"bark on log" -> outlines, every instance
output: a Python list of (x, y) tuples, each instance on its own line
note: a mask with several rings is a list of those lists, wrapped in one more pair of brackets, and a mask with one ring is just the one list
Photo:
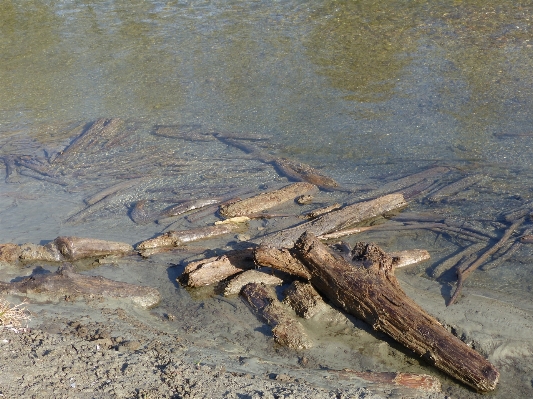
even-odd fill
[(254, 260), (258, 265), (268, 267), (288, 273), (295, 276), (304, 278), (306, 280), (310, 280), (311, 275), (307, 269), (299, 260), (292, 256), (289, 250), (284, 248), (280, 249), (264, 246), (260, 246), (254, 249)]
[(252, 241), (275, 247), (279, 247), (292, 248), (295, 242), (303, 233), (307, 231), (316, 235), (321, 235), (349, 227), (354, 224), (390, 211), (401, 208), (407, 205), (402, 194), (392, 194), (367, 201), (356, 203), (345, 207), (339, 210), (330, 212), (311, 221), (258, 238)]
[(272, 288), (259, 283), (250, 283), (245, 286), (242, 291), (243, 295), (255, 312), (257, 312), (272, 328), (274, 339), (278, 344), (294, 349), (303, 349), (310, 348), (312, 344), (305, 331), (302, 325), (288, 314), (281, 303), (277, 298)]
[(110, 280), (100, 276), (90, 276), (79, 274), (74, 272), (71, 264), (63, 264), (56, 273), (32, 276), (18, 282), (14, 282), (10, 283), (0, 282), (0, 293), (26, 294), (43, 296), (46, 300), (52, 298), (57, 299), (64, 297), (71, 299), (78, 297), (93, 298), (108, 298), (127, 299), (139, 306), (145, 308), (151, 308), (157, 305), (161, 299), (159, 292), (154, 288)]
[(11, 243), (7, 243), (5, 244), (0, 244), (0, 262), (14, 263), (18, 261), (21, 254), (21, 248), (19, 245)]
[(368, 245), (357, 244), (356, 249), (360, 260), (355, 263), (349, 263), (342, 257), (334, 254), (312, 234), (305, 232), (295, 244), (295, 253), (308, 268), (312, 275), (311, 282), (316, 289), (331, 300), (336, 305), (349, 313), (366, 321), (376, 330), (384, 332), (445, 372), (479, 391), (489, 391), (495, 389), (499, 378), (499, 371), (483, 357), (445, 329), (438, 321), (429, 315), (404, 293), (394, 275), (391, 257), (372, 244)]
[(291, 307), (296, 313), (300, 317), (307, 319), (311, 318), (328, 307), (318, 292), (313, 287), (310, 283), (305, 283), (298, 281), (294, 281), (288, 289), (284, 291), (286, 296), (283, 302)]

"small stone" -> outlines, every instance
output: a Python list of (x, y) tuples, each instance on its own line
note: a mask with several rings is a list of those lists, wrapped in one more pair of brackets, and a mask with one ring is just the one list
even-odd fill
[(134, 351), (140, 348), (141, 344), (139, 341), (128, 341), (124, 346), (128, 349), (132, 351)]
[(275, 380), (283, 382), (287, 382), (292, 380), (292, 379), (289, 375), (283, 374), (277, 374), (275, 378)]
[(247, 234), (238, 234), (236, 237), (237, 240), (241, 242), (245, 241), (249, 241), (251, 238), (251, 236)]

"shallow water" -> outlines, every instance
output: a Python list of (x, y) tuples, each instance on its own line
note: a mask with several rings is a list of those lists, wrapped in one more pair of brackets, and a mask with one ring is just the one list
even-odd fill
[[(198, 124), (202, 132), (233, 132), (269, 139), (253, 143), (271, 154), (306, 162), (355, 192), (320, 193), (318, 203), (348, 202), (368, 195), (385, 183), (439, 164), (453, 169), (441, 182), (452, 182), (465, 175), (483, 174), (486, 178), (445, 201), (433, 203), (421, 197), (411, 202), (409, 212), (429, 212), (473, 223), (496, 241), (510, 224), (501, 215), (531, 200), (532, 90), (533, 6), (506, 1), (428, 2), (320, 1), (237, 2), (233, 1), (107, 1), (96, 2), (4, 1), (0, 7), (0, 155), (30, 155), (43, 160), (64, 149), (78, 133), (74, 128), (107, 116), (126, 120), (128, 136), (111, 146), (80, 155), (67, 165), (56, 169), (65, 186), (21, 175), (12, 183), (0, 178), (0, 242), (46, 242), (60, 235), (78, 235), (136, 243), (162, 231), (167, 226), (155, 223), (135, 225), (129, 217), (134, 202), (147, 198), (155, 209), (162, 209), (174, 201), (277, 186), (287, 182), (272, 167), (222, 142), (155, 136), (155, 125)], [(185, 308), (195, 321), (182, 321), (186, 327), (207, 339), (215, 331), (223, 331), (220, 339), (264, 357), (272, 356), (267, 329), (260, 333), (262, 326), (238, 299), (199, 298), (173, 283), (191, 252), (151, 258), (149, 271), (136, 260), (93, 269), (94, 274), (158, 286), (165, 297), (159, 313)], [(463, 294), (476, 291), (531, 312), (533, 245), (524, 245), (497, 267), (474, 272), (467, 281)], [(452, 235), (419, 230), (373, 231), (348, 240), (373, 240), (387, 250), (427, 248), (433, 260), (400, 273), (402, 279), (419, 278), (432, 279), (432, 269), (470, 243)], [(310, 326), (322, 346), (312, 353), (331, 368), (387, 369), (406, 365), (405, 358), (388, 364), (377, 339), (365, 349), (349, 337), (363, 334), (358, 327), (341, 333)], [(127, 178), (141, 178), (140, 182), (77, 223), (66, 223), (67, 219), (85, 207), (83, 200)], [(286, 219), (251, 223), (251, 236), (295, 222)], [(235, 238), (198, 244), (199, 251), (238, 246)], [(455, 275), (448, 270), (438, 281), (444, 295), (449, 295)], [(172, 228), (209, 224), (217, 219), (213, 214), (192, 224), (181, 217)], [(363, 352), (355, 365), (350, 356), (340, 356), (335, 346)], [(219, 307), (234, 320), (230, 327), (217, 320)], [(22, 273), (13, 269), (3, 276), (5, 280)], [(513, 239), (532, 224), (528, 218)], [(299, 214), (305, 210), (294, 206), (286, 211)], [(217, 322), (216, 327), (202, 331), (202, 326)]]

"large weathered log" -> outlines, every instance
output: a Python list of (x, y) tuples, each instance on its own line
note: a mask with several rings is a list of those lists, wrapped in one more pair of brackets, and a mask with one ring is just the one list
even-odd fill
[(330, 212), (315, 219), (290, 228), (261, 237), (252, 241), (275, 247), (280, 247), (291, 248), (300, 235), (307, 231), (317, 235), (321, 235), (349, 227), (349, 226), (362, 221), (405, 206), (407, 205), (402, 194), (391, 194), (371, 200), (357, 203), (345, 207), (339, 210)]
[(95, 257), (111, 255), (122, 255), (133, 252), (133, 248), (130, 244), (90, 238), (85, 238), (70, 236), (61, 236), (56, 238), (53, 242), (59, 251), (66, 260), (72, 261), (89, 257)]
[(281, 303), (277, 298), (272, 288), (259, 283), (249, 283), (242, 290), (242, 294), (256, 313), (257, 312), (271, 327), (274, 339), (278, 344), (289, 347), (293, 349), (303, 349), (310, 348), (312, 344), (305, 331), (302, 325), (288, 314)]
[(151, 308), (157, 305), (161, 299), (159, 292), (154, 288), (110, 280), (100, 276), (89, 276), (75, 273), (71, 265), (67, 263), (61, 266), (56, 273), (31, 276), (21, 281), (9, 283), (0, 282), (0, 293), (5, 294), (9, 293), (16, 294), (26, 294), (42, 296), (47, 300), (51, 298), (58, 299), (62, 297), (72, 299), (77, 297), (94, 298), (108, 298), (127, 299), (139, 306), (145, 308)]
[(311, 233), (304, 233), (295, 245), (295, 253), (309, 269), (312, 275), (311, 282), (316, 289), (331, 300), (337, 306), (369, 323), (376, 330), (384, 332), (445, 372), (480, 391), (489, 391), (495, 389), (499, 378), (499, 371), (482, 356), (449, 332), (434, 318), (429, 315), (404, 293), (394, 275), (391, 257), (374, 245), (358, 244), (354, 250), (358, 262), (350, 263), (341, 256), (334, 254)]

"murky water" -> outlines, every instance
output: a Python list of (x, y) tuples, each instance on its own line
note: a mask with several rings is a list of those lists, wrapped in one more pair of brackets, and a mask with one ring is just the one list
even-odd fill
[[(162, 231), (168, 226), (155, 223), (135, 225), (129, 216), (134, 202), (145, 199), (157, 210), (179, 200), (225, 195), (247, 188), (256, 190), (288, 181), (269, 165), (214, 138), (199, 140), (192, 136), (171, 137), (154, 134), (157, 125), (199, 125), (199, 132), (230, 132), (267, 140), (250, 142), (268, 153), (308, 163), (355, 192), (320, 193), (319, 203), (360, 199), (385, 183), (439, 164), (452, 167), (452, 173), (443, 177), (442, 184), (475, 174), (484, 175), (481, 180), (445, 201), (429, 202), (423, 196), (412, 201), (409, 212), (430, 212), (459, 221), (468, 221), (497, 241), (509, 225), (501, 216), (531, 200), (533, 124), (533, 58), (532, 5), (505, 1), (378, 2), (372, 1), (136, 1), (27, 1), (4, 1), (0, 6), (0, 156), (22, 155), (48, 161), (71, 143), (84, 125), (101, 118), (121, 118), (127, 124), (127, 135), (53, 168), (55, 183), (36, 171), (0, 179), (0, 242), (46, 242), (60, 235), (88, 236), (136, 243)], [(220, 334), (223, 340), (238, 331), (238, 346), (267, 355), (269, 341), (251, 348), (249, 332), (261, 325), (239, 301), (198, 300), (172, 282), (182, 266), (170, 267), (193, 255), (189, 253), (152, 259), (150, 274), (140, 264), (103, 267), (93, 273), (135, 282), (149, 280), (164, 292), (163, 311), (186, 305), (192, 318), (191, 331), (212, 320), (215, 307), (225, 306), (236, 323)], [(480, 289), (530, 312), (533, 295), (533, 247), (524, 244), (501, 262), (471, 275), (464, 289)], [(431, 251), (433, 260), (403, 273), (402, 278), (419, 277), (433, 279), (434, 268), (472, 243), (451, 234), (416, 229), (371, 232), (349, 240), (374, 240), (388, 250), (419, 247)], [(68, 219), (86, 207), (83, 201), (112, 185), (135, 178), (140, 182), (80, 220), (69, 223)], [(384, 359), (377, 366), (372, 358), (381, 349), (370, 345), (357, 364), (362, 368), (387, 368)], [(292, 222), (287, 220), (251, 223), (252, 236)], [(214, 222), (215, 215), (193, 222), (180, 218), (172, 228), (182, 228)], [(438, 279), (446, 295), (456, 277), (452, 269)], [(339, 358), (332, 352), (329, 367), (353, 367), (348, 356)], [(335, 345), (358, 346), (345, 337), (359, 332), (330, 332), (338, 338)], [(213, 250), (228, 246), (227, 239), (206, 243)], [(532, 225), (528, 218), (512, 240)]]

